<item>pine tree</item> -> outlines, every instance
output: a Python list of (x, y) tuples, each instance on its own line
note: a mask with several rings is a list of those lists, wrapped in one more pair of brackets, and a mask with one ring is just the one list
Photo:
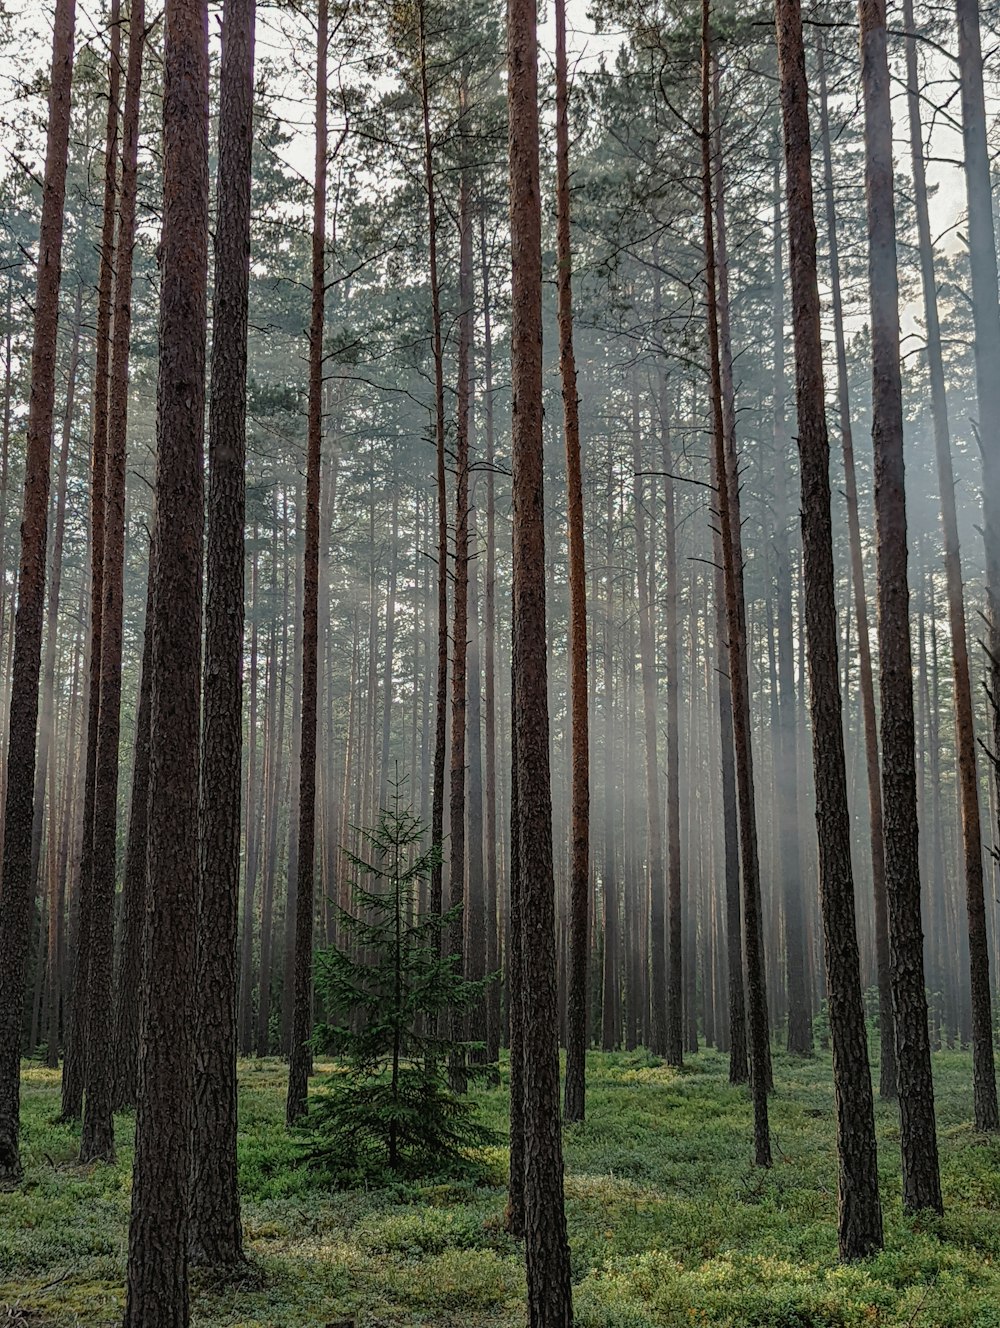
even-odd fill
[(442, 913), (420, 910), (420, 890), (440, 861), (440, 843), (423, 848), (427, 827), (405, 802), (398, 784), (374, 827), (360, 831), (365, 854), (346, 854), (357, 876), (351, 889), (354, 911), (338, 909), (341, 946), (321, 951), (316, 958), (316, 989), (330, 1016), (313, 1031), (313, 1050), (340, 1058), (345, 1064), (324, 1082), (309, 1119), (314, 1139), (308, 1156), (339, 1184), (356, 1185), (395, 1176), (408, 1178), (477, 1173), (480, 1169), (472, 1150), (494, 1141), (492, 1132), (477, 1120), (473, 1105), (448, 1088), (448, 1060), (473, 1048), (442, 1033), (480, 999), (488, 981), (465, 981), (457, 955), (442, 955), (442, 941), (460, 927), (461, 903)]

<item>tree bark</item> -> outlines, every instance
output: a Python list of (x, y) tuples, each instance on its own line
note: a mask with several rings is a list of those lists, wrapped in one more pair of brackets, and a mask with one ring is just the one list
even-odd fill
[(166, 0), (163, 109), (164, 169), (157, 430), (156, 520), (153, 618), (147, 935), (140, 1041), (142, 1047), (129, 1242), (125, 1328), (186, 1328), (189, 1318), (187, 1251), (195, 1059), (193, 1039), (199, 863), (198, 822), (203, 534), (204, 524), (203, 460), (208, 222), (208, 29), (206, 0)]
[(250, 242), (255, 0), (227, 0), (223, 11), (209, 435), (209, 474), (200, 807), (200, 875), (193, 1162), (189, 1251), (191, 1262), (232, 1269), (244, 1262), (237, 1176), (237, 961), (242, 783), (247, 335)]
[[(906, 40), (906, 53), (911, 160), (924, 307), (927, 357), (941, 508), (946, 582), (953, 669), (956, 751), (969, 943), (975, 1124), (979, 1130), (1000, 1130), (994, 1059), (989, 957), (985, 907), (982, 840), (972, 696), (956, 502), (936, 290), (933, 251), (927, 197), (920, 108), (916, 42), (912, 36)], [(904, 29), (914, 32), (913, 0), (904, 0)]]
[(837, 392), (845, 476), (845, 489), (852, 584), (856, 624), (867, 783), (875, 932), (876, 966), (879, 1000), (880, 1096), (888, 1101), (897, 1097), (896, 1055), (889, 954), (888, 911), (885, 875), (884, 826), (875, 693), (861, 537), (843, 313), (831, 145), (823, 41), (817, 46), (819, 83), (820, 133), (823, 151), (826, 221), (837, 372)]
[(105, 483), (105, 512), (99, 714), (95, 779), (90, 954), (87, 990), (88, 1014), (86, 1092), (80, 1160), (114, 1157), (114, 1053), (105, 1032), (113, 1013), (114, 922), (123, 633), (123, 598), (127, 441), (128, 373), (130, 344), (133, 254), (136, 222), (137, 161), (141, 79), (145, 21), (144, 0), (133, 0), (130, 12), (125, 101), (122, 128), (122, 162), (114, 290)]
[(862, 83), (865, 116), (866, 170), (873, 377), (874, 496), (878, 561), (879, 636), (883, 794), (890, 956), (900, 1108), (904, 1209), (942, 1211), (923, 964), (918, 819), (917, 815), (911, 649), (908, 614), (907, 543), (892, 147), (885, 0), (860, 0)]
[(294, 997), (286, 1117), (290, 1125), (305, 1115), (312, 1060), (309, 1042), (312, 1032), (312, 954), (314, 897), (318, 636), (319, 517), (322, 422), (323, 343), (325, 300), (325, 236), (327, 157), (327, 68), (329, 37), (328, 0), (318, 0), (315, 124), (316, 130), (312, 246), (312, 286), (309, 337), (309, 382), (303, 604), (302, 665), (299, 789), (299, 824), (295, 910)]
[[(101, 963), (105, 954), (101, 942), (93, 947), (95, 907), (93, 861), (101, 676), (104, 548), (105, 540), (108, 417), (115, 253), (115, 213), (119, 123), (120, 55), (119, 0), (113, 0), (111, 15), (111, 45), (105, 149), (103, 206), (100, 250), (91, 451), (90, 614), (87, 744), (83, 813), (83, 833), (78, 875), (79, 921), (73, 965), (73, 981), (62, 1088), (62, 1118), (71, 1120), (80, 1117), (86, 1083), (90, 1001), (88, 992), (92, 949)], [(97, 933), (102, 939), (107, 928), (103, 917), (97, 921)]]
[(584, 1120), (589, 948), (589, 728), (588, 705), (586, 579), (579, 405), (573, 340), (572, 261), (570, 221), (569, 92), (567, 68), (565, 0), (555, 0), (557, 275), (560, 371), (562, 391), (568, 498), (568, 545), (570, 608), (571, 776), (570, 958), (564, 1115), (568, 1121)]
[[(788, 1018), (787, 1045), (789, 1053), (807, 1056), (813, 1051), (811, 1002), (805, 974), (805, 938), (798, 836), (799, 821), (796, 760), (794, 656), (791, 557), (788, 523), (788, 440), (785, 416), (784, 307), (784, 284), (780, 200), (780, 174), (777, 159), (774, 166), (775, 211), (772, 307), (774, 362), (774, 518), (775, 574), (777, 605), (777, 722), (775, 728), (778, 860), (782, 885)], [(787, 24), (795, 21), (783, 9), (779, 18)], [(809, 215), (811, 220), (811, 175), (809, 182)]]
[(569, 1253), (563, 1196), (555, 942), (546, 632), (542, 396), (542, 288), (536, 0), (511, 0), (508, 10), (508, 80), (512, 305), (513, 630), (512, 647), (519, 811), (516, 846), (520, 884), (522, 927), (521, 981), (524, 1089), (524, 1214), (529, 1328), (570, 1328), (572, 1317)]
[[(956, 0), (956, 10), (965, 171), (968, 202), (968, 236), (974, 333), (974, 357), (979, 419), (978, 438), (982, 463), (986, 606), (988, 646), (987, 668), (992, 724), (992, 754), (994, 762), (1000, 761), (1000, 311), (990, 158), (988, 152), (979, 10), (976, 0)], [(980, 1092), (991, 1130), (996, 1128), (996, 1116), (988, 1117), (986, 1077), (988, 1067), (983, 1063), (976, 1070), (978, 1120)], [(974, 991), (983, 987), (982, 958), (973, 958), (980, 970), (973, 975)], [(983, 1015), (982, 1002), (976, 1019), (982, 1059)], [(970, 898), (970, 932), (980, 926), (972, 911), (979, 906)], [(998, 798), (997, 848), (1000, 852), (1000, 802)]]
[(838, 1236), (842, 1259), (864, 1258), (883, 1247), (873, 1102), (855, 917), (850, 828), (839, 672), (829, 462), (812, 183), (808, 94), (799, 0), (777, 0), (776, 19), (785, 150), (800, 472), (804, 586), (821, 896), (835, 1090), (839, 1171)]
[(46, 546), (65, 191), (75, 30), (75, 0), (57, 0), (54, 17), (51, 73), (31, 359), (20, 564), (18, 574), (7, 749), (2, 882), (0, 894), (0, 1179), (16, 1179), (20, 1176), (19, 1129), (21, 1024), (31, 909), (31, 844), (39, 685), (46, 568)]
[[(448, 536), (445, 455), (445, 421), (442, 330), (437, 258), (437, 226), (433, 145), (431, 130), (425, 2), (417, 0), (420, 85), (424, 156), (424, 183), (428, 213), (428, 247), (429, 277), (432, 311), (432, 344), (435, 384), (435, 422), (437, 521), (437, 669), (432, 804), (432, 843), (442, 844), (444, 830), (444, 787), (448, 694), (448, 644), (447, 589)], [(443, 898), (443, 864), (440, 860), (433, 868), (431, 882), (431, 910), (441, 913)]]
[(710, 95), (712, 48), (710, 24), (710, 0), (702, 0), (701, 47), (701, 117), (703, 215), (710, 367), (712, 385), (714, 481), (716, 487), (723, 560), (730, 683), (733, 703), (733, 728), (739, 808), (740, 847), (742, 852), (744, 919), (748, 988), (750, 1080), (754, 1111), (754, 1145), (756, 1165), (771, 1166), (767, 1097), (770, 1079), (767, 1003), (764, 972), (756, 814), (754, 799), (746, 641), (736, 574), (730, 470), (726, 454), (720, 357), (712, 187)]

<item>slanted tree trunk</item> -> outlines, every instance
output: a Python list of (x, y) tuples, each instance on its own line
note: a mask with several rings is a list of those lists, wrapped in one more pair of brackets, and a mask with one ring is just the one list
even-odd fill
[(726, 455), (716, 287), (716, 260), (713, 217), (710, 102), (711, 64), (710, 0), (702, 0), (701, 49), (701, 114), (703, 215), (710, 367), (712, 389), (714, 480), (717, 487), (718, 515), (722, 547), (728, 647), (743, 875), (744, 925), (748, 980), (750, 1082), (754, 1111), (754, 1144), (756, 1165), (770, 1167), (771, 1154), (767, 1098), (770, 1080), (767, 998), (765, 988), (756, 815), (754, 799), (746, 638), (736, 574), (730, 470)]
[(200, 876), (193, 1163), (189, 1249), (192, 1262), (231, 1268), (244, 1262), (237, 1176), (237, 950), (241, 826), (245, 525), (246, 400), (255, 0), (226, 0), (223, 16), (220, 83), (219, 152), (209, 427), (209, 474), (200, 807)]
[(31, 908), (31, 845), (37, 720), (46, 570), (46, 547), (65, 189), (75, 34), (75, 0), (57, 0), (54, 16), (52, 60), (31, 359), (31, 383), (25, 459), (25, 480), (7, 744), (2, 887), (0, 894), (0, 1179), (16, 1179), (20, 1176), (19, 1131), (21, 1027)]
[(517, 838), (521, 922), (521, 981), (524, 1099), (524, 1220), (529, 1328), (570, 1328), (572, 1317), (570, 1270), (564, 1203), (559, 1091), (558, 1010), (556, 979), (546, 631), (542, 396), (542, 288), (536, 0), (511, 0), (508, 9), (508, 85), (512, 289), (511, 314), (513, 522), (513, 724), (516, 732)]
[(568, 984), (567, 1050), (564, 1111), (567, 1121), (585, 1119), (585, 1066), (586, 1062), (589, 938), (589, 743), (586, 587), (583, 492), (577, 375), (573, 344), (572, 259), (570, 226), (569, 95), (567, 68), (565, 0), (555, 0), (556, 65), (556, 178), (559, 347), (568, 494), (568, 539), (570, 612), (571, 768), (570, 961)]
[(874, 682), (861, 538), (841, 287), (832, 158), (823, 41), (818, 42), (820, 133), (823, 151), (826, 221), (837, 372), (837, 395), (845, 474), (845, 485), (852, 586), (855, 610), (869, 813), (869, 835), (872, 869), (877, 983), (879, 996), (880, 1097), (891, 1100), (897, 1096), (895, 1039), (891, 989), (882, 795)]
[[(979, 10), (976, 0), (956, 0), (959, 68), (968, 210), (968, 235), (974, 333), (974, 355), (979, 421), (978, 436), (982, 465), (988, 667), (993, 759), (1000, 762), (1000, 311), (990, 158), (988, 152)], [(989, 977), (978, 895), (968, 894), (975, 1052), (976, 1118), (984, 1122), (981, 1128), (997, 1129), (996, 1093), (989, 1036)], [(1000, 816), (998, 812), (996, 849), (1000, 852)], [(971, 863), (972, 844), (967, 844), (967, 874)], [(989, 1064), (985, 1047), (990, 1046)], [(968, 775), (962, 770), (963, 785)]]
[(790, 267), (795, 347), (804, 585), (821, 895), (835, 1091), (839, 1169), (838, 1243), (842, 1259), (863, 1258), (882, 1248), (882, 1225), (873, 1104), (854, 904), (850, 828), (839, 672), (828, 441), (826, 422), (807, 86), (799, 0), (777, 0), (776, 21), (785, 148)]
[(164, 130), (156, 496), (148, 861), (149, 900), (143, 985), (140, 1077), (129, 1240), (125, 1328), (186, 1328), (189, 1318), (187, 1255), (195, 1064), (193, 1035), (199, 865), (198, 813), (203, 549), (203, 458), (208, 227), (208, 29), (206, 0), (166, 0), (163, 107)]
[(325, 309), (325, 234), (327, 158), (327, 68), (329, 37), (328, 0), (319, 0), (317, 30), (315, 171), (313, 205), (311, 313), (309, 331), (309, 378), (303, 604), (301, 715), (299, 783), (299, 824), (295, 910), (294, 996), (286, 1117), (290, 1125), (305, 1115), (312, 1061), (309, 1043), (312, 1032), (312, 946), (313, 942), (318, 661), (319, 508), (320, 500), (324, 313)]
[(885, 0), (859, 0), (866, 152), (865, 158), (873, 376), (872, 390), (875, 512), (878, 561), (879, 644), (883, 794), (890, 956), (900, 1106), (904, 1209), (942, 1211), (923, 963), (918, 819), (917, 815), (912, 672), (908, 609), (906, 505), (904, 483), (903, 428), (890, 97)]

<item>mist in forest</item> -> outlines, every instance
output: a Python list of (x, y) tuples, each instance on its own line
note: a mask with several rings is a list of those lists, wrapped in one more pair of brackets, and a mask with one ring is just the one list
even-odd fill
[[(281, 1323), (343, 1312), (343, 1323), (453, 1322), (454, 1286), (473, 1286), (463, 1322), (551, 1328), (633, 1322), (772, 1323), (789, 1295), (803, 1324), (832, 1296), (838, 1313), (967, 1324), (1000, 1294), (975, 1214), (995, 1208), (999, 1117), (994, 1057), (1000, 935), (1000, 302), (996, 267), (997, 14), (973, 1), (742, 2), (445, 0), (222, 0), (16, 0), (0, 7), (0, 796), (0, 1225), (21, 1233), (0, 1251), (0, 1303), (70, 1322), (52, 1260), (16, 1243), (57, 1216), (17, 1209), (46, 1157), (63, 1185), (116, 1185), (114, 1292), (86, 1321), (150, 1328), (221, 1322), (220, 1287), (274, 1299), (268, 1204), (301, 1202), (284, 1257), (302, 1258), (304, 1215), (346, 1247), (445, 1261), (409, 1274), (365, 1264), (352, 1293), (327, 1291), (329, 1252), (287, 1277), (299, 1290)], [(877, 1258), (922, 1238), (923, 1222), (942, 1238), (927, 1275), (963, 1268), (924, 1310)], [(371, 1198), (374, 1225), (422, 1203), (413, 1238), (364, 1234), (322, 1206), (333, 1191)], [(647, 1239), (620, 1236), (618, 1207), (630, 1185), (658, 1215)], [(684, 1183), (726, 1234), (681, 1238)], [(475, 1236), (431, 1236), (434, 1185)], [(89, 1222), (84, 1192), (50, 1182), (71, 1224)], [(863, 1293), (836, 1282), (837, 1261), (881, 1270)], [(714, 1258), (750, 1260), (730, 1301)], [(770, 1217), (740, 1234), (738, 1216), (767, 1195)]]

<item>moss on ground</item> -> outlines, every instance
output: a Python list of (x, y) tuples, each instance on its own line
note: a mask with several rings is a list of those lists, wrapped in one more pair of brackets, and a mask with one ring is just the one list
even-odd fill
[[(898, 1128), (894, 1108), (879, 1103), (880, 1173), (886, 1221), (886, 1252), (849, 1268), (837, 1264), (835, 1161), (830, 1060), (776, 1058), (777, 1093), (771, 1102), (776, 1166), (761, 1174), (750, 1163), (750, 1106), (745, 1092), (728, 1086), (726, 1058), (703, 1051), (678, 1073), (637, 1054), (591, 1055), (588, 1065), (588, 1121), (566, 1128), (567, 1202), (578, 1328), (676, 1328), (702, 1325), (759, 1328), (1000, 1328), (1000, 1143), (971, 1129), (971, 1058), (955, 1051), (938, 1054), (935, 1064), (946, 1215), (942, 1220), (905, 1220), (900, 1211)], [(193, 1322), (202, 1328), (312, 1328), (355, 1315), (359, 1328), (425, 1325), (453, 1328), (513, 1328), (523, 1322), (523, 1263), (520, 1248), (503, 1233), (503, 1188), (427, 1185), (380, 1191), (329, 1193), (297, 1161), (297, 1145), (283, 1125), (284, 1068), (271, 1060), (242, 1063), (240, 1163), (246, 1237), (253, 1264), (241, 1282), (224, 1286), (199, 1273), (193, 1287)], [(122, 1314), (133, 1118), (119, 1119), (117, 1165), (77, 1166), (77, 1132), (54, 1122), (59, 1102), (58, 1076), (32, 1065), (23, 1072), (24, 1185), (0, 1196), (0, 1316), (38, 1328), (113, 1328)], [(476, 1089), (485, 1119), (500, 1130), (507, 1126), (503, 1092)], [(504, 1174), (505, 1152), (496, 1148), (488, 1159), (498, 1180)]]

